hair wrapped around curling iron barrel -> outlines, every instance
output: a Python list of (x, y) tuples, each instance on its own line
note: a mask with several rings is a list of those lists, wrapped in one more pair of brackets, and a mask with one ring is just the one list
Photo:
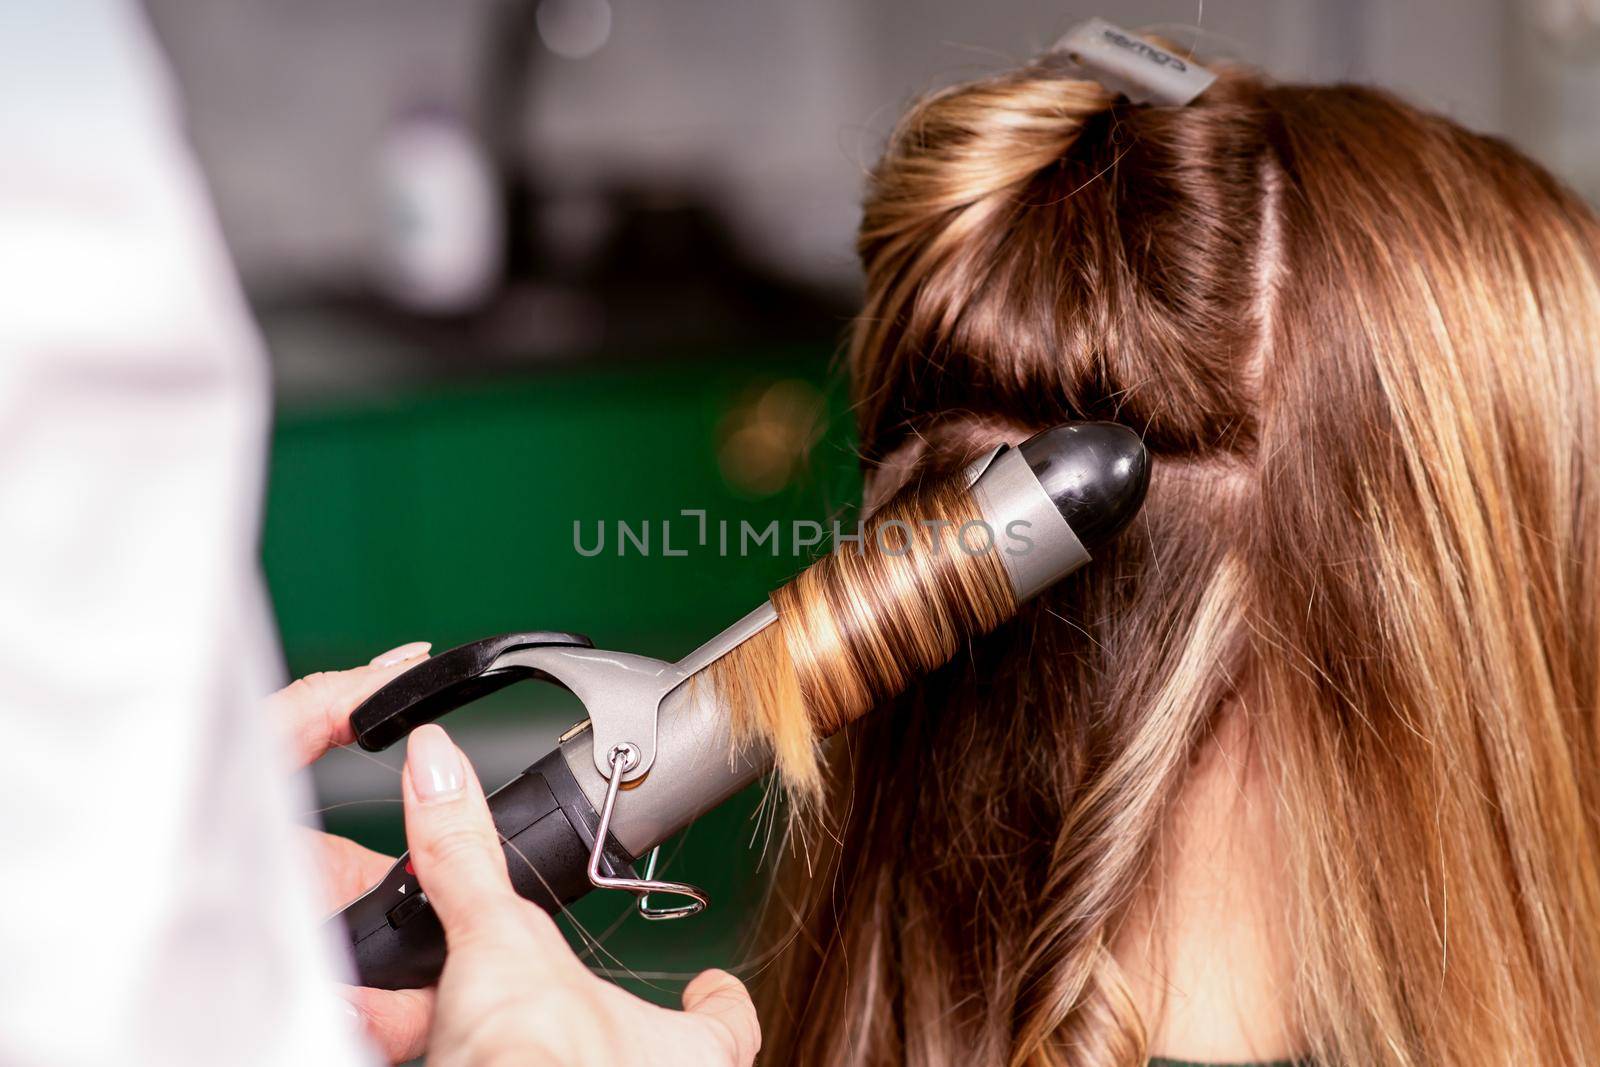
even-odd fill
[(712, 666), (709, 677), (731, 712), (733, 737), (740, 746), (768, 748), (788, 789), (801, 798), (816, 797), (822, 784), (816, 744), (906, 688), (915, 677), (946, 664), (969, 639), (987, 633), (1015, 614), (1016, 600), (999, 553), (1004, 550), (959, 477), (905, 488), (865, 521), (860, 541), (846, 541), (771, 596), (778, 620)]

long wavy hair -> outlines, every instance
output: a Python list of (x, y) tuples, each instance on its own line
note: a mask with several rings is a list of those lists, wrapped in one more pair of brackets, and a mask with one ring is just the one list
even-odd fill
[(923, 99), (902, 120), (872, 178), (858, 243), (868, 283), (850, 354), (865, 463), (879, 484), (952, 467), (983, 444), (1074, 418), (1115, 419), (1142, 432), (1156, 463), (1143, 517), (1100, 559), (897, 701), (849, 728), (831, 748), (820, 847), (794, 860), (771, 904), (772, 930), (789, 946), (764, 989), (767, 1063), (825, 1067), (1130, 1065), (1146, 1055), (1146, 1029), (1110, 948), (1135, 901), (1154, 891), (1157, 842), (1200, 744), (1228, 708), (1245, 718), (1282, 852), (1281, 925), (1293, 953), (1292, 1010), (1307, 1051), (1325, 1063), (1418, 1067), (1600, 1063), (1600, 420), (1600, 226), (1575, 196), (1511, 148), (1367, 88), (1277, 85), (1232, 69), (1190, 107), (1132, 107), (1050, 59)]

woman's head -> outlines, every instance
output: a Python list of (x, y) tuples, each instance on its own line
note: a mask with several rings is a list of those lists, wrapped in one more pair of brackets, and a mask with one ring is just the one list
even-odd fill
[(868, 292), (850, 349), (864, 455), (877, 483), (955, 467), (983, 443), (1080, 417), (1117, 420), (1143, 433), (1156, 467), (1144, 515), (1102, 559), (838, 744), (830, 794), (837, 845), (782, 901), (779, 926), (803, 925), (772, 995), (768, 1048), (803, 1064), (1128, 1063), (1142, 1054), (1143, 1030), (1109, 949), (1134, 900), (1149, 892), (1156, 839), (1200, 740), (1222, 715), (1241, 716), (1280, 831), (1298, 1026), (1328, 1062), (1399, 1064), (1585, 1062), (1600, 1056), (1600, 567), (1600, 227), (1576, 199), (1513, 150), (1367, 88), (1278, 86), (1233, 69), (1187, 108), (1133, 107), (1050, 60), (925, 99), (903, 119), (871, 181), (860, 238)]

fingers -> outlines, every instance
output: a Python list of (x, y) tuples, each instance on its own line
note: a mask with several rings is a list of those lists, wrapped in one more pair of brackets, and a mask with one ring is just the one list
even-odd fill
[(724, 971), (712, 970), (698, 975), (684, 990), (683, 1003), (686, 1014), (705, 1020), (710, 1026), (713, 1036), (731, 1055), (733, 1062), (743, 1067), (750, 1067), (762, 1043), (756, 1011), (746, 988), (738, 979)]
[(352, 743), (354, 735), (349, 723), (350, 712), (381, 686), (418, 663), (432, 647), (427, 642), (413, 642), (380, 655), (367, 665), (349, 670), (308, 675), (267, 698), (268, 714), (274, 719), (285, 724), (297, 766), (303, 766), (315, 760), (332, 747)]
[(426, 1051), (427, 1040), (433, 1017), (435, 994), (433, 989), (391, 991), (350, 986), (342, 988), (341, 993), (356, 1011), (363, 1027), (391, 1063), (402, 1063), (419, 1057)]
[(464, 756), (439, 726), (429, 723), (414, 730), (408, 738), (406, 764), (402, 779), (407, 840), (415, 873), (444, 928), (450, 945), (479, 936), (498, 938), (521, 927), (521, 901), (510, 884), (504, 853), (477, 777)]
[(301, 828), (322, 883), (324, 909), (331, 911), (349, 903), (379, 881), (395, 862), (394, 858), (367, 848), (347, 839), (307, 828)]

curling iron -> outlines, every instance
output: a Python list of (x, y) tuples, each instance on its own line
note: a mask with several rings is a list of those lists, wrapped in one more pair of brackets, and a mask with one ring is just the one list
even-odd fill
[[(599, 887), (631, 892), (645, 919), (672, 919), (697, 913), (708, 904), (705, 892), (691, 885), (655, 879), (656, 851), (662, 842), (757, 778), (771, 763), (761, 752), (738, 752), (730, 736), (730, 716), (714, 686), (689, 684), (716, 661), (778, 620), (769, 600), (676, 663), (596, 648), (583, 634), (553, 631), (514, 633), (475, 641), (428, 659), (387, 683), (355, 710), (350, 721), (362, 749), (384, 750), (418, 726), (525, 678), (550, 682), (572, 691), (589, 717), (561, 735), (554, 749), (488, 798), (516, 892), (553, 913)], [(1090, 553), (1126, 527), (1142, 504), (1149, 477), (1148, 454), (1136, 433), (1112, 423), (1067, 423), (1038, 434), (1018, 446), (999, 446), (970, 465), (964, 474), (969, 493), (990, 530), (1026, 530), (1027, 551), (998, 551), (1017, 602), (1026, 601), (1091, 560)], [(378, 884), (339, 913), (363, 985), (393, 989), (423, 987), (436, 982), (445, 958), (445, 935), (404, 855)]]

